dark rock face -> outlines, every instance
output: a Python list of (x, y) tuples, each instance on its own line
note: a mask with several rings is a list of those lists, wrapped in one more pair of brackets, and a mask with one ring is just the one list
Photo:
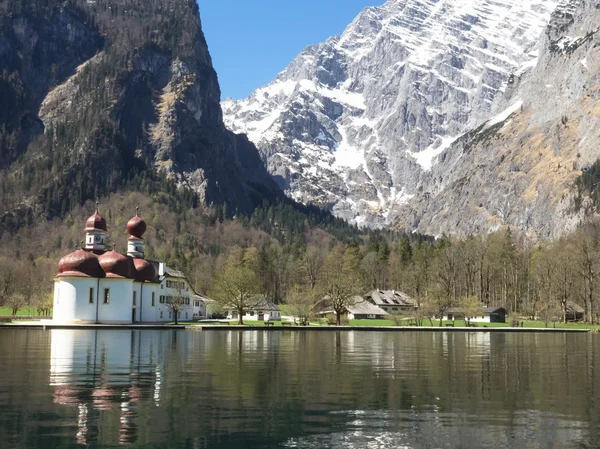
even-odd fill
[[(256, 149), (251, 143), (227, 130), (223, 125), (218, 82), (202, 30), (197, 3), (192, 0), (107, 0), (92, 2), (77, 0), (66, 2), (49, 0), (46, 6), (0, 7), (0, 95), (0, 149), (0, 184), (8, 190), (22, 193), (22, 198), (0, 202), (0, 215), (25, 206), (49, 214), (63, 213), (76, 203), (120, 189), (124, 184), (145, 185), (145, 179), (162, 176), (178, 185), (195, 191), (204, 203), (227, 204), (230, 211), (250, 212), (265, 199), (273, 200), (283, 195), (264, 167)], [(28, 172), (32, 179), (23, 180)]]
[(0, 121), (6, 133), (14, 133), (18, 136), (16, 145), (0, 145), (0, 168), (7, 166), (25, 151), (31, 140), (44, 131), (44, 126), (37, 113), (41, 103), (51, 88), (72, 75), (76, 67), (94, 55), (103, 46), (103, 38), (86, 20), (78, 11), (65, 8), (51, 8), (46, 15), (40, 11), (31, 11), (21, 16), (5, 16), (0, 18)]

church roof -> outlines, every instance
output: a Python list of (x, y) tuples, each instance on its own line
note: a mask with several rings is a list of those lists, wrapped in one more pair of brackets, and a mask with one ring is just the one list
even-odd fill
[(156, 282), (156, 271), (152, 263), (144, 259), (134, 258), (133, 261), (135, 269), (135, 276), (137, 281), (142, 282)]
[[(97, 249), (81, 249), (69, 254), (62, 258), (59, 264), (57, 277), (83, 277), (102, 278), (131, 279), (137, 282), (160, 282), (163, 278), (159, 279), (157, 275), (159, 271), (159, 263), (128, 255), (120, 254), (114, 250), (108, 251)], [(143, 240), (142, 236), (146, 230), (146, 223), (137, 213), (128, 223), (126, 228), (130, 235), (129, 240)], [(85, 225), (85, 231), (107, 232), (106, 222), (96, 209), (95, 213), (88, 218)], [(187, 279), (184, 273), (167, 267), (164, 276), (178, 278)]]
[(101, 216), (97, 210), (94, 214), (87, 219), (84, 231), (88, 232), (91, 231), (100, 231), (107, 232), (107, 227), (105, 219)]
[(84, 277), (103, 278), (105, 277), (105, 273), (100, 264), (98, 258), (94, 253), (80, 249), (73, 252), (63, 257), (59, 263), (57, 277)]
[(101, 266), (107, 278), (118, 278), (133, 279), (135, 270), (133, 258), (121, 254), (113, 250), (98, 257)]
[(139, 217), (136, 212), (136, 216), (129, 220), (126, 227), (129, 234), (133, 237), (141, 240), (143, 235), (146, 231), (147, 227), (145, 221), (140, 217)]

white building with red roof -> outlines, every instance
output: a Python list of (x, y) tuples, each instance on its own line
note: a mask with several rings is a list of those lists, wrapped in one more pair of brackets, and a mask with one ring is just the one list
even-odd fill
[[(178, 319), (186, 321), (206, 316), (206, 303), (200, 299), (183, 273), (170, 269), (165, 263), (151, 261), (144, 259), (144, 241), (143, 236), (146, 230), (146, 222), (137, 214), (127, 223), (128, 239), (128, 250), (126, 255), (105, 249), (106, 222), (97, 211), (86, 222), (84, 230), (86, 235), (84, 248), (75, 251), (60, 259), (54, 287), (53, 321), (60, 323), (103, 324), (125, 324), (170, 322), (175, 320), (174, 312), (178, 309)], [(177, 308), (171, 305), (178, 304)]]

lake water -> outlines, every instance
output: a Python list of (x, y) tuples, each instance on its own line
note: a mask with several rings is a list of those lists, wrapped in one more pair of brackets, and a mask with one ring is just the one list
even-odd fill
[(580, 334), (430, 333), (219, 331), (142, 331), (0, 330), (0, 448), (130, 447), (161, 448), (585, 448), (600, 447), (600, 336)]

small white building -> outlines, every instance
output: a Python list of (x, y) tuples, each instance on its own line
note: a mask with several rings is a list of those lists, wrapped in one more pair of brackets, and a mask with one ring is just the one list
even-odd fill
[(474, 323), (505, 323), (507, 312), (505, 308), (501, 307), (482, 307), (477, 310), (478, 311), (467, 318), (465, 309), (459, 307), (455, 308), (449, 308), (443, 318), (444, 321), (463, 320), (469, 319), (467, 320)]
[[(244, 321), (281, 321), (281, 312), (278, 306), (265, 298), (260, 299), (256, 302), (257, 303), (248, 309), (243, 317), (242, 317)], [(229, 311), (227, 317), (229, 319), (238, 319), (240, 315), (235, 311)]]
[(180, 272), (170, 269), (165, 263), (144, 260), (143, 235), (147, 229), (143, 219), (136, 214), (127, 224), (127, 230), (129, 234), (127, 255), (105, 250), (106, 222), (97, 211), (87, 220), (85, 229), (86, 235), (84, 248), (74, 251), (61, 259), (55, 279), (54, 294), (53, 321), (61, 323), (82, 323), (121, 324), (169, 322), (175, 320), (170, 305), (174, 297), (180, 302), (179, 319), (184, 321), (205, 316), (206, 307), (201, 298), (193, 299), (197, 296), (186, 277)]

